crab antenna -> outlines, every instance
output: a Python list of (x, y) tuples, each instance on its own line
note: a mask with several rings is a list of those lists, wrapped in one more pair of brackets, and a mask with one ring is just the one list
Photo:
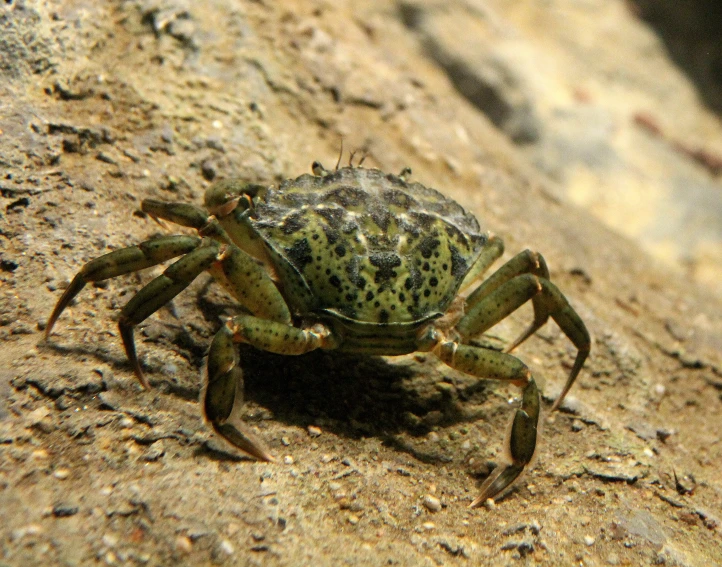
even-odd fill
[(339, 154), (336, 166), (335, 167), (335, 171), (338, 171), (341, 162), (343, 151), (343, 137), (341, 137), (341, 141)]

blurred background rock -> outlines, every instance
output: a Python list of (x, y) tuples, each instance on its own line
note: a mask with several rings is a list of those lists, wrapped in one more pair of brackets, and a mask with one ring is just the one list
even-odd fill
[(561, 197), (585, 207), (616, 230), (635, 239), (664, 262), (722, 294), (722, 127), (719, 116), (722, 106), (722, 4), (713, 0), (684, 2), (653, 0), (616, 1), (602, 0), (554, 0), (522, 2), (511, 0), (460, 0), (449, 2), (404, 2), (400, 8), (405, 25), (414, 32), (425, 53), (444, 70), (458, 90), (507, 134), (538, 172), (549, 178)]

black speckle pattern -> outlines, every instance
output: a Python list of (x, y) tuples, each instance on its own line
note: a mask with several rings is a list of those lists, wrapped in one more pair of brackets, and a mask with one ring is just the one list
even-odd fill
[(374, 281), (376, 284), (387, 285), (395, 281), (398, 274), (394, 269), (402, 265), (402, 259), (394, 252), (377, 252), (370, 253), (369, 258), (370, 263), (378, 269), (375, 274)]
[(250, 223), (267, 243), (291, 308), (302, 316), (306, 312), (336, 312), (346, 320), (382, 325), (420, 322), (447, 310), (469, 268), (476, 259), (487, 240), (476, 219), (455, 202), (433, 189), (372, 169), (345, 167), (324, 176), (304, 175), (259, 192), (254, 198)]
[(294, 242), (292, 246), (286, 248), (286, 253), (288, 258), (292, 264), (302, 271), (308, 264), (313, 263), (312, 250), (307, 239), (304, 238)]

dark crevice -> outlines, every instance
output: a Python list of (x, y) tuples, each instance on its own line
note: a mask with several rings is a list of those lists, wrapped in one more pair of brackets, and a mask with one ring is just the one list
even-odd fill
[(671, 58), (688, 76), (696, 85), (701, 97), (706, 105), (717, 112), (722, 112), (722, 3), (718, 0), (692, 0), (685, 2), (674, 0), (632, 0), (632, 5), (640, 18), (649, 24), (658, 34), (665, 44)]

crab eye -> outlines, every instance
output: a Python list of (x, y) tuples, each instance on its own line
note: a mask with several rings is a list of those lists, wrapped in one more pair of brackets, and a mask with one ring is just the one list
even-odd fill
[(320, 162), (316, 161), (315, 160), (312, 164), (311, 168), (314, 175), (323, 177), (324, 176), (328, 175), (328, 172)]

